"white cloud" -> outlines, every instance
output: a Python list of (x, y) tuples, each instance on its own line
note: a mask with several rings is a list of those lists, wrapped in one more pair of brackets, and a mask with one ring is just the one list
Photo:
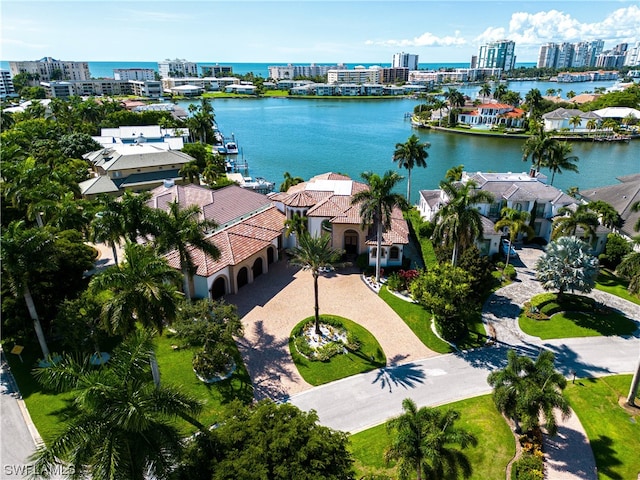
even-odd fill
[(548, 42), (574, 42), (598, 39), (617, 41), (637, 41), (640, 22), (640, 7), (636, 5), (627, 7), (616, 10), (599, 22), (583, 23), (571, 15), (557, 10), (543, 11), (535, 13), (519, 12), (512, 13), (508, 28), (501, 27), (489, 27), (474, 40), (479, 44), (504, 38), (515, 41), (518, 46), (533, 46)]
[(430, 32), (426, 32), (419, 36), (411, 39), (394, 39), (377, 41), (369, 40), (364, 43), (367, 45), (371, 45), (389, 47), (418, 47), (435, 46), (440, 47), (465, 45), (467, 42), (464, 38), (460, 37), (460, 32), (457, 30), (453, 36), (448, 36), (438, 37)]

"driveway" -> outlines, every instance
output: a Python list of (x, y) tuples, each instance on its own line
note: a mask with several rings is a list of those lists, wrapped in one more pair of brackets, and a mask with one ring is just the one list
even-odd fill
[[(238, 294), (226, 296), (227, 302), (237, 305), (245, 329), (244, 336), (237, 342), (253, 382), (256, 399), (267, 398), (283, 400), (297, 393), (313, 388), (300, 377), (289, 353), (288, 340), (293, 327), (302, 320), (314, 314), (313, 280), (311, 272), (290, 266), (284, 260), (270, 266), (269, 273), (258, 277), (254, 283), (243, 287)], [(347, 318), (363, 326), (376, 337), (384, 352), (389, 366), (437, 356), (437, 354), (425, 347), (394, 311), (364, 284), (357, 269), (349, 268), (321, 275), (319, 279), (319, 301), (321, 314), (332, 314)]]

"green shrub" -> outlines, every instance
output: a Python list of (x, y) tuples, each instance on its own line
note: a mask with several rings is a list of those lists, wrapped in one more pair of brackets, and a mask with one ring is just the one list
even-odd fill
[(404, 281), (397, 272), (393, 272), (395, 273), (390, 274), (387, 278), (386, 284), (389, 289), (393, 291), (399, 291), (404, 285)]
[(517, 273), (514, 266), (510, 264), (509, 263), (504, 270), (504, 276), (510, 280), (516, 279)]
[(543, 459), (530, 454), (524, 454), (521, 458), (514, 463), (512, 467), (511, 476), (511, 480), (544, 480), (543, 463)]
[(434, 229), (434, 225), (431, 222), (425, 221), (419, 226), (418, 232), (418, 236), (421, 238), (426, 238), (426, 239), (430, 238), (432, 234)]

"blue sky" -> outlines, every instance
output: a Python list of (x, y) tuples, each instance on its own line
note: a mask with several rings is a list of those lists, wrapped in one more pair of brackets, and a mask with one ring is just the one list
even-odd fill
[(198, 62), (333, 63), (390, 63), (393, 54), (399, 52), (418, 54), (421, 63), (442, 62), (468, 62), (483, 42), (504, 38), (515, 40), (517, 62), (535, 62), (541, 43), (603, 39), (607, 49), (621, 42), (634, 43), (640, 39), (640, 0), (603, 1), (581, 0), (532, 1), (528, 2), (483, 0), (469, 1), (333, 0), (247, 1), (243, 0), (225, 1), (139, 0), (131, 2), (83, 0), (38, 2), (30, 0), (0, 0), (0, 60), (33, 60), (46, 56), (67, 60), (106, 61), (155, 61), (176, 57)]

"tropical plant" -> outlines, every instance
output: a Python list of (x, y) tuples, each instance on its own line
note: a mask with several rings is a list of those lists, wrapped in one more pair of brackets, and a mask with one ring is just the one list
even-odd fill
[(433, 110), (437, 110), (439, 111), (438, 124), (441, 125), (442, 117), (442, 109), (446, 107), (447, 106), (446, 102), (440, 99), (436, 98), (433, 102)]
[(327, 234), (316, 237), (311, 236), (308, 232), (304, 232), (298, 239), (298, 245), (288, 250), (291, 257), (290, 263), (300, 266), (306, 270), (310, 270), (313, 276), (314, 290), (315, 334), (321, 335), (320, 325), (318, 280), (320, 269), (335, 264), (341, 257), (342, 251), (330, 248), (331, 236)]
[(493, 93), (493, 98), (498, 101), (501, 101), (504, 96), (508, 90), (506, 84), (501, 83), (495, 86)]
[(451, 260), (452, 265), (456, 265), (460, 250), (473, 245), (476, 239), (483, 239), (482, 216), (474, 206), (481, 203), (492, 203), (494, 198), (490, 192), (475, 189), (476, 185), (472, 180), (465, 183), (446, 181), (441, 181), (440, 186), (447, 200), (446, 204), (436, 213), (435, 220), (436, 225), (433, 233), (434, 241), (453, 248)]
[[(529, 212), (517, 210), (509, 207), (504, 207), (501, 212), (501, 218), (495, 223), (495, 231), (499, 231), (507, 227), (509, 234), (509, 240), (511, 245), (513, 245), (519, 235), (523, 234), (528, 238), (532, 238), (535, 234), (534, 229), (528, 224), (531, 216)], [(503, 274), (509, 264), (511, 248), (508, 248), (505, 267)]]
[(101, 319), (106, 330), (125, 335), (133, 331), (136, 319), (145, 327), (157, 329), (161, 333), (165, 323), (171, 323), (175, 318), (178, 299), (177, 285), (181, 278), (181, 274), (167, 264), (166, 259), (159, 258), (151, 246), (127, 242), (124, 248), (124, 258), (122, 262), (108, 268), (90, 279), (89, 287), (96, 293), (105, 292), (101, 312)]
[(586, 124), (586, 128), (591, 132), (595, 130), (599, 127), (599, 123), (598, 120), (591, 118), (593, 119), (589, 119)]
[(483, 83), (485, 84), (482, 84), (479, 91), (479, 95), (483, 96), (483, 101), (486, 101), (486, 98), (490, 96), (492, 91), (491, 86), (487, 83)]
[(607, 228), (612, 229), (620, 227), (622, 223), (622, 220), (619, 214), (612, 205), (602, 200), (588, 202), (587, 206), (589, 210), (598, 214), (600, 223)]
[(577, 237), (563, 237), (549, 243), (544, 254), (538, 260), (535, 267), (537, 279), (541, 282), (544, 289), (549, 290), (553, 289), (558, 291), (558, 297), (568, 290), (588, 293), (594, 288), (599, 269), (598, 259), (589, 253), (589, 246)]
[(304, 182), (304, 179), (300, 177), (293, 177), (289, 172), (285, 172), (284, 175), (284, 180), (282, 184), (281, 184), (279, 188), (280, 192), (287, 192), (290, 187), (298, 184)]
[(576, 127), (580, 126), (582, 122), (582, 117), (581, 119), (580, 115), (573, 115), (569, 120), (569, 126), (570, 124), (573, 128), (574, 133), (576, 128)]
[(362, 173), (362, 177), (367, 183), (369, 188), (361, 191), (352, 196), (352, 205), (359, 205), (361, 220), (361, 225), (363, 229), (373, 226), (376, 228), (376, 282), (380, 283), (380, 265), (383, 231), (391, 227), (392, 216), (394, 208), (399, 206), (404, 207), (406, 203), (402, 196), (394, 193), (393, 190), (398, 183), (402, 180), (402, 177), (395, 172), (389, 170), (381, 177), (377, 174), (369, 172)]
[(34, 470), (40, 478), (49, 478), (55, 467), (64, 465), (74, 478), (90, 478), (100, 480), (113, 480), (120, 479), (143, 480), (149, 477), (166, 478), (174, 468), (182, 448), (183, 439), (175, 424), (175, 419), (184, 419), (207, 433), (206, 428), (194, 418), (202, 408), (198, 401), (167, 385), (160, 386), (154, 382), (149, 359), (154, 355), (151, 332), (136, 331), (116, 348), (108, 363), (100, 368), (92, 367), (89, 357), (79, 360), (67, 355), (49, 367), (36, 369), (33, 374), (45, 388), (58, 392), (74, 392), (71, 398), (73, 415), (69, 415), (61, 431), (45, 446), (40, 447), (32, 457)]
[(392, 160), (398, 163), (398, 167), (407, 169), (407, 202), (411, 204), (411, 172), (414, 167), (427, 168), (426, 160), (428, 157), (427, 149), (431, 146), (429, 142), (420, 143), (420, 139), (413, 133), (405, 143), (396, 143), (395, 149)]
[(459, 107), (463, 107), (465, 103), (465, 97), (461, 92), (454, 88), (448, 88), (448, 91), (444, 93), (444, 96), (448, 102), (451, 108)]
[(538, 118), (543, 98), (539, 89), (534, 88), (529, 91), (525, 96), (525, 102), (527, 105), (532, 118)]
[(445, 175), (445, 179), (450, 182), (459, 181), (461, 181), (464, 170), (464, 165), (457, 165), (459, 166), (452, 167), (448, 169)]
[(20, 220), (11, 222), (7, 229), (3, 231), (0, 246), (2, 265), (2, 270), (10, 284), (12, 291), (16, 297), (23, 297), (32, 320), (34, 327), (45, 361), (50, 354), (29, 284), (36, 280), (38, 270), (43, 263), (50, 262), (53, 255), (53, 235), (47, 228), (25, 228), (24, 221)]
[(532, 168), (534, 168), (536, 172), (539, 172), (541, 167), (545, 165), (550, 153), (551, 147), (557, 141), (546, 135), (543, 125), (538, 125), (535, 130), (536, 133), (530, 136), (523, 144), (523, 161), (528, 161), (531, 156)]
[(588, 205), (581, 204), (576, 207), (563, 207), (558, 210), (558, 217), (554, 220), (552, 230), (552, 239), (557, 239), (563, 236), (575, 236), (579, 227), (583, 229), (585, 239), (592, 238), (595, 234), (596, 229), (599, 224), (598, 216), (596, 213), (589, 210)]
[(616, 269), (616, 273), (629, 281), (627, 289), (630, 294), (638, 295), (640, 292), (640, 252), (633, 251), (624, 256)]
[(299, 239), (302, 234), (307, 231), (307, 224), (308, 218), (297, 214), (293, 214), (293, 216), (285, 221), (285, 235), (289, 236), (295, 233), (296, 239)]
[(460, 473), (466, 479), (472, 474), (471, 463), (460, 450), (477, 443), (476, 437), (454, 424), (461, 418), (458, 412), (450, 409), (446, 410), (425, 407), (419, 408), (412, 399), (407, 398), (402, 401), (403, 414), (387, 422), (387, 429), (392, 435), (391, 443), (385, 451), (386, 462), (397, 461), (398, 475), (400, 480), (410, 479), (415, 472), (418, 480), (425, 478), (459, 478)]
[(186, 163), (180, 168), (179, 173), (183, 180), (187, 180), (191, 184), (200, 184), (200, 168), (195, 160)]
[(220, 256), (220, 251), (214, 243), (208, 240), (207, 236), (216, 226), (215, 222), (200, 218), (201, 210), (199, 206), (193, 205), (183, 208), (175, 201), (170, 203), (167, 211), (158, 209), (154, 211), (152, 220), (157, 232), (154, 238), (154, 244), (159, 253), (165, 254), (175, 249), (180, 265), (184, 282), (184, 293), (188, 299), (193, 298), (193, 277), (197, 269), (193, 259), (197, 251), (201, 251), (212, 260), (217, 260)]
[(550, 185), (553, 185), (554, 179), (556, 173), (562, 173), (564, 170), (578, 173), (578, 168), (575, 163), (579, 160), (577, 156), (569, 154), (572, 152), (572, 146), (567, 142), (560, 142), (554, 141), (549, 148), (548, 155), (543, 165), (551, 170), (552, 174)]
[(541, 351), (535, 361), (526, 356), (519, 356), (514, 350), (508, 350), (507, 355), (507, 365), (503, 369), (491, 372), (488, 378), (488, 382), (493, 388), (493, 398), (498, 410), (514, 421), (516, 434), (521, 431), (521, 427), (526, 431), (530, 431), (540, 425), (540, 419), (544, 418), (546, 428), (550, 435), (555, 435), (557, 431), (556, 408), (565, 419), (571, 410), (561, 391), (566, 387), (566, 378), (554, 368), (554, 353), (545, 349)]

